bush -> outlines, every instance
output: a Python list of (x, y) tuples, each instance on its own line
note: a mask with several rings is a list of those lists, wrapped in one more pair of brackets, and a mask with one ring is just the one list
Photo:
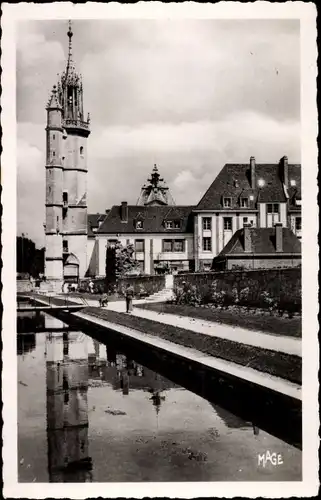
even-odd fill
[(185, 304), (187, 305), (191, 305), (195, 306), (200, 304), (201, 302), (201, 298), (197, 291), (197, 287), (195, 285), (191, 285), (187, 283), (183, 283), (181, 287), (177, 287), (174, 289), (175, 303), (179, 305)]

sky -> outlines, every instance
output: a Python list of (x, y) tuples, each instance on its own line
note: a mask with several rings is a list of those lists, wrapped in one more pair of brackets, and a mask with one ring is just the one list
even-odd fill
[[(226, 162), (246, 162), (254, 155), (258, 163), (277, 162), (286, 154), (291, 162), (300, 162), (300, 28), (298, 20), (143, 20), (111, 20), (73, 21), (73, 57), (77, 70), (83, 75), (84, 93), (84, 111), (91, 114), (91, 134), (88, 141), (88, 213), (100, 212), (124, 201), (134, 204), (155, 163), (168, 185), (177, 204), (193, 205), (198, 202)], [(17, 24), (17, 80), (16, 84), (17, 122), (17, 234), (25, 233), (40, 246), (44, 245), (45, 199), (45, 148), (46, 104), (53, 85), (57, 83), (57, 75), (65, 68), (68, 45), (68, 21), (27, 21)]]

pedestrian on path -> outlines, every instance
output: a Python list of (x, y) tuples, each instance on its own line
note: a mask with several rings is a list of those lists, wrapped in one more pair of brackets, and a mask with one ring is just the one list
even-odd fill
[(108, 297), (106, 293), (102, 294), (102, 295), (99, 300), (100, 307), (108, 306)]
[(133, 308), (133, 301), (134, 291), (133, 287), (129, 284), (128, 284), (125, 292), (126, 304), (126, 312), (128, 313), (132, 312)]

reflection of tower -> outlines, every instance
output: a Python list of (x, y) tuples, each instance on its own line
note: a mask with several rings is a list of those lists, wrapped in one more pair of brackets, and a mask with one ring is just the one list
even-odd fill
[[(86, 482), (91, 481), (91, 459), (88, 453), (88, 405), (87, 401), (88, 383), (88, 367), (85, 352), (85, 342), (72, 342), (67, 333), (62, 336), (47, 334), (46, 345), (47, 358), (46, 363), (47, 385), (47, 427), (48, 449), (48, 465), (50, 482)], [(77, 333), (72, 335), (76, 341), (79, 334)]]

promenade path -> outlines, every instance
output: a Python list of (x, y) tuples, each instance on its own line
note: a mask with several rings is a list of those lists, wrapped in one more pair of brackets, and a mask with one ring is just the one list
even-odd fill
[[(302, 343), (301, 339), (287, 336), (275, 335), (233, 326), (215, 322), (207, 321), (202, 319), (176, 315), (176, 314), (161, 313), (141, 308), (134, 307), (136, 305), (148, 303), (145, 299), (133, 300), (133, 310), (131, 314), (135, 316), (182, 328), (202, 334), (214, 337), (233, 341), (239, 343), (287, 354), (302, 356)], [(117, 312), (126, 314), (125, 300), (121, 301), (109, 302), (107, 309)], [(87, 302), (89, 306), (97, 307), (98, 303), (98, 299), (89, 299)], [(74, 297), (72, 301), (78, 301)]]

